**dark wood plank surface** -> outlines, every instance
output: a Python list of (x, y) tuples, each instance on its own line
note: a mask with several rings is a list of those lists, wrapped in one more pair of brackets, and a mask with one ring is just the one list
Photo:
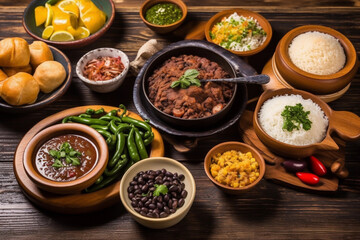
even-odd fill
[[(0, 239), (170, 239), (267, 239), (360, 239), (360, 167), (359, 158), (360, 141), (348, 143), (346, 150), (346, 165), (351, 175), (340, 183), (339, 191), (331, 194), (321, 194), (299, 191), (264, 180), (252, 191), (240, 196), (228, 196), (219, 191), (207, 178), (203, 169), (203, 159), (208, 150), (218, 143), (230, 140), (241, 141), (236, 126), (216, 136), (200, 140), (196, 151), (185, 153), (176, 152), (170, 144), (165, 143), (165, 155), (183, 162), (190, 170), (195, 178), (197, 186), (197, 195), (191, 210), (185, 219), (176, 226), (163, 230), (153, 230), (147, 229), (136, 223), (120, 204), (99, 212), (76, 216), (69, 216), (48, 212), (32, 204), (22, 193), (15, 179), (12, 163), (15, 150), (22, 136), (35, 124), (45, 117), (65, 109), (82, 105), (100, 104), (116, 106), (121, 103), (126, 104), (131, 110), (135, 111), (131, 95), (134, 77), (128, 77), (123, 85), (115, 92), (108, 94), (100, 94), (89, 91), (74, 74), (73, 82), (67, 93), (56, 102), (40, 110), (25, 114), (13, 114), (1, 113), (0, 122)], [(272, 24), (274, 35), (271, 43), (264, 53), (248, 60), (259, 72), (271, 56), (278, 41), (285, 33), (295, 27), (306, 24), (320, 24), (329, 26), (341, 32), (350, 39), (359, 53), (360, 49), (360, 1), (343, 0), (311, 1), (253, 1), (249, 0), (241, 1), (232, 0), (216, 1), (212, 0), (196, 1), (188, 0), (189, 12), (188, 20), (206, 20), (216, 13), (231, 6), (239, 6), (262, 13)], [(155, 38), (164, 45), (182, 39), (178, 37), (157, 35), (148, 29), (140, 20), (138, 12), (142, 0), (116, 0), (117, 13), (113, 26), (98, 42), (84, 48), (65, 52), (74, 66), (80, 57), (89, 50), (100, 47), (115, 47), (124, 51), (133, 60), (139, 47), (149, 39)], [(29, 0), (10, 1), (0, 0), (0, 39), (7, 37), (18, 36), (33, 41), (24, 31), (21, 24), (22, 14)], [(348, 92), (340, 99), (329, 105), (336, 110), (347, 110), (360, 115), (360, 74), (357, 74)], [(261, 93), (258, 88), (251, 89), (254, 96)]]

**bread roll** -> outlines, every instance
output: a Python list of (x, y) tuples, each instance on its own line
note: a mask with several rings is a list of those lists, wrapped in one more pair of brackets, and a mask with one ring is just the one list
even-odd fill
[(40, 87), (40, 90), (45, 93), (48, 93), (52, 91), (58, 87), (62, 84), (66, 77), (66, 72), (63, 66), (59, 62), (53, 61), (48, 61), (41, 63), (36, 69), (34, 75), (35, 80), (37, 81)]
[(14, 38), (6, 38), (0, 41), (0, 66), (3, 67), (21, 67), (29, 65), (30, 59), (30, 52), (28, 43), (23, 39), (21, 38), (16, 37)]
[(37, 66), (46, 61), (52, 61), (53, 59), (53, 55), (48, 45), (45, 43), (41, 41), (34, 41), (33, 43), (29, 45), (30, 53), (30, 63), (34, 70), (35, 69), (37, 68)]
[(0, 69), (0, 82), (4, 80), (8, 77), (5, 72)]
[(28, 65), (24, 67), (4, 67), (3, 69), (5, 73), (6, 73), (8, 77), (12, 76), (19, 72), (25, 72), (31, 74), (32, 72), (32, 67), (29, 65)]
[(38, 84), (34, 78), (28, 73), (20, 72), (6, 79), (5, 81), (1, 82), (0, 91), (0, 95), (8, 104), (17, 106), (19, 105), (30, 104), (35, 102), (37, 98), (40, 89)]

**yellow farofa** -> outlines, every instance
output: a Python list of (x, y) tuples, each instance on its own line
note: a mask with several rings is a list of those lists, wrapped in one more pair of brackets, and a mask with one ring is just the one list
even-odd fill
[(259, 165), (257, 161), (252, 156), (251, 152), (243, 153), (239, 151), (231, 150), (223, 153), (219, 153), (212, 157), (210, 168), (211, 174), (217, 182), (228, 186), (237, 188), (244, 187), (250, 184), (256, 180), (259, 176)]

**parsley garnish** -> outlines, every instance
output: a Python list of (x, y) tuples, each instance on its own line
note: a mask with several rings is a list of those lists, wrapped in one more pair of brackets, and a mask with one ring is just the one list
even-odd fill
[(294, 129), (299, 130), (301, 125), (304, 130), (308, 131), (311, 127), (312, 122), (309, 120), (308, 115), (310, 114), (310, 110), (305, 112), (301, 103), (299, 103), (294, 106), (291, 106), (287, 105), (281, 114), (284, 120), (283, 127), (283, 129), (288, 131), (290, 132), (294, 130)]
[(171, 84), (171, 88), (174, 88), (179, 86), (184, 89), (188, 88), (190, 85), (201, 86), (200, 80), (196, 78), (199, 74), (199, 72), (195, 69), (189, 69), (185, 71), (185, 73), (177, 80), (172, 82)]
[(64, 166), (61, 160), (65, 158), (66, 165), (67, 164), (71, 164), (75, 166), (77, 166), (81, 164), (80, 161), (79, 156), (83, 155), (79, 152), (73, 149), (69, 143), (67, 142), (63, 142), (65, 143), (62, 143), (59, 150), (53, 150), (55, 149), (49, 150), (50, 157), (51, 155), (54, 159), (54, 163), (52, 166), (56, 168), (59, 168)]
[(154, 185), (156, 188), (153, 193), (153, 196), (160, 196), (160, 194), (163, 194), (164, 195), (168, 193), (168, 189), (166, 185), (160, 185), (156, 184)]

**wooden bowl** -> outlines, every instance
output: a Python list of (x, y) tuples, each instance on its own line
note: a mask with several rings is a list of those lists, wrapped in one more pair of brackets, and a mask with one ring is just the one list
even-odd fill
[(247, 51), (237, 51), (226, 49), (229, 51), (239, 56), (249, 56), (254, 55), (260, 52), (265, 49), (270, 42), (272, 37), (272, 28), (268, 20), (261, 15), (257, 13), (243, 9), (231, 9), (229, 10), (225, 10), (220, 12), (215, 15), (209, 20), (205, 26), (205, 34), (207, 41), (212, 42), (212, 40), (209, 33), (215, 24), (221, 21), (224, 17), (228, 17), (234, 13), (235, 11), (239, 16), (250, 17), (251, 17), (257, 20), (260, 25), (267, 34), (267, 37), (265, 41), (262, 45), (255, 49)]
[[(304, 158), (323, 151), (339, 150), (339, 148), (331, 136), (334, 131), (343, 139), (348, 141), (355, 140), (360, 138), (360, 119), (356, 114), (345, 111), (334, 111), (322, 100), (318, 97), (310, 93), (304, 91), (293, 89), (280, 89), (275, 91), (267, 90), (261, 95), (256, 106), (253, 117), (253, 126), (256, 133), (260, 140), (273, 152), (286, 157), (299, 158)], [(295, 94), (293, 95), (300, 95), (305, 99), (311, 99), (314, 103), (318, 104), (327, 117), (329, 122), (325, 138), (321, 142), (308, 145), (300, 146), (293, 145), (281, 142), (268, 135), (261, 127), (258, 120), (258, 115), (261, 107), (265, 101), (275, 96)]]
[[(113, 48), (99, 48), (91, 51), (85, 54), (78, 62), (76, 66), (76, 72), (78, 76), (87, 87), (96, 92), (102, 93), (106, 93), (111, 92), (117, 89), (124, 81), (129, 69), (130, 64), (127, 55), (123, 52), (117, 49)], [(124, 70), (119, 75), (112, 79), (101, 81), (97, 81), (91, 80), (87, 78), (83, 75), (83, 70), (86, 64), (90, 61), (101, 56), (120, 57), (122, 62), (124, 66)]]
[[(359, 67), (359, 63), (356, 51), (349, 39), (339, 32), (330, 28), (318, 25), (306, 25), (294, 29), (287, 33), (280, 41), (277, 46), (275, 53), (275, 59), (276, 67), (283, 78), (291, 85), (295, 88), (307, 91), (316, 94), (330, 94), (338, 92), (347, 86), (355, 75)], [(291, 60), (288, 52), (289, 46), (294, 38), (301, 34), (310, 31), (316, 31), (328, 34), (338, 39), (344, 50), (346, 57), (346, 62), (344, 67), (339, 72), (328, 75), (317, 75), (306, 72), (297, 67)]]
[[(148, 0), (144, 2), (140, 8), (140, 16), (143, 21), (146, 25), (148, 27), (155, 32), (162, 34), (168, 33), (174, 30), (180, 26), (184, 21), (187, 15), (187, 7), (185, 3), (183, 1), (179, 0)], [(165, 25), (159, 25), (153, 24), (149, 22), (145, 19), (146, 13), (147, 10), (154, 5), (160, 3), (172, 3), (176, 5), (181, 9), (183, 14), (181, 19), (171, 24)]]
[(71, 84), (72, 76), (72, 72), (71, 63), (65, 54), (56, 48), (49, 45), (49, 47), (53, 55), (54, 60), (62, 64), (66, 72), (66, 78), (62, 84), (58, 88), (53, 91), (49, 93), (44, 93), (40, 92), (37, 99), (35, 103), (25, 105), (17, 106), (13, 106), (7, 103), (0, 98), (0, 111), (16, 113), (20, 113), (27, 112), (44, 107), (49, 104), (50, 104), (60, 98), (68, 89)]
[[(78, 193), (82, 190), (92, 185), (102, 174), (106, 167), (108, 160), (108, 148), (105, 139), (95, 130), (85, 125), (73, 123), (68, 123), (64, 124), (60, 124), (54, 125), (43, 130), (33, 137), (26, 147), (24, 154), (24, 168), (29, 178), (40, 188), (48, 192), (59, 194), (69, 194)], [(37, 169), (35, 159), (36, 161), (36, 155), (39, 149), (44, 143), (53, 138), (68, 134), (76, 134), (84, 137), (94, 144), (98, 155), (96, 165), (86, 174), (74, 180), (68, 181), (57, 181), (51, 180), (43, 176)]]
[[(195, 198), (196, 192), (196, 188), (195, 181), (190, 171), (182, 164), (174, 159), (162, 157), (153, 157), (151, 158), (144, 159), (138, 162), (128, 169), (122, 178), (120, 185), (120, 196), (122, 203), (126, 209), (132, 216), (137, 222), (149, 228), (159, 229), (171, 227), (179, 222), (186, 216), (192, 205)], [(177, 209), (175, 213), (171, 214), (167, 217), (163, 218), (153, 218), (145, 217), (135, 211), (131, 205), (131, 200), (129, 199), (127, 189), (134, 176), (140, 171), (155, 170), (160, 170), (164, 168), (173, 173), (183, 174), (185, 177), (183, 183), (185, 183), (185, 190), (187, 190), (188, 194), (182, 207)]]
[[(225, 142), (215, 146), (209, 151), (205, 157), (204, 162), (204, 167), (206, 174), (211, 181), (220, 189), (226, 193), (231, 194), (238, 195), (243, 193), (247, 191), (257, 185), (263, 177), (265, 172), (265, 162), (263, 158), (259, 152), (249, 145), (244, 143), (238, 142)], [(210, 172), (210, 168), (212, 157), (219, 153), (223, 153), (232, 150), (239, 151), (243, 153), (251, 152), (252, 155), (258, 163), (260, 172), (259, 177), (252, 183), (244, 187), (237, 188), (224, 185), (216, 181), (213, 177)]]
[(70, 49), (83, 47), (90, 44), (94, 42), (108, 31), (114, 20), (115, 16), (115, 6), (112, 0), (91, 0), (95, 5), (107, 15), (107, 19), (103, 27), (95, 33), (86, 38), (72, 41), (61, 42), (57, 41), (46, 40), (41, 37), (43, 32), (44, 28), (43, 26), (36, 27), (35, 21), (34, 10), (37, 6), (44, 6), (47, 0), (33, 0), (27, 7), (24, 12), (23, 17), (22, 23), (24, 28), (27, 33), (35, 39), (45, 42), (61, 49)]

